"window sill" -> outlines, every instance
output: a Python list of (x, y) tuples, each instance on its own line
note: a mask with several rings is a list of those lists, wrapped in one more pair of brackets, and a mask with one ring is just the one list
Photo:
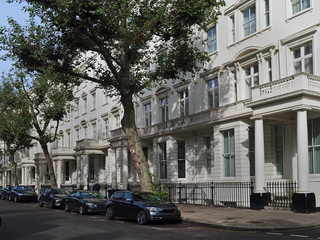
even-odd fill
[(308, 8), (304, 10), (292, 15), (288, 17), (285, 21), (287, 23), (291, 20), (307, 12), (312, 12), (313, 10), (313, 8)]
[(235, 46), (240, 44), (245, 41), (251, 38), (256, 37), (259, 35), (260, 35), (264, 32), (269, 30), (269, 32), (272, 28), (272, 26), (269, 26), (259, 31), (245, 37), (233, 43), (232, 43), (227, 47), (228, 49)]
[(214, 56), (218, 54), (218, 50), (215, 51), (211, 53), (208, 53), (209, 58), (210, 57)]

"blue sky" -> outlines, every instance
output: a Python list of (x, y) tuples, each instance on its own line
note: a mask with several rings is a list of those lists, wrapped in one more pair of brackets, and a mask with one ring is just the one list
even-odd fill
[[(20, 23), (23, 24), (26, 19), (27, 19), (28, 15), (22, 9), (22, 5), (20, 5), (16, 3), (6, 3), (6, 0), (0, 0), (1, 1), (0, 12), (0, 25), (3, 26), (8, 26), (7, 19), (8, 16), (12, 17)], [(10, 62), (5, 62), (0, 60), (0, 73), (5, 72), (5, 73), (9, 71), (10, 68), (12, 63)], [(1, 55), (2, 53), (2, 52), (0, 53)]]

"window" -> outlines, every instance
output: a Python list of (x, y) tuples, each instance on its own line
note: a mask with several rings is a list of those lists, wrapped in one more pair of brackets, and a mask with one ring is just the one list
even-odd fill
[(270, 58), (268, 61), (267, 59), (268, 65), (268, 81), (271, 82), (272, 80), (272, 62)]
[(79, 129), (76, 129), (76, 133), (77, 141), (79, 141), (80, 137), (79, 133)]
[(95, 159), (93, 159), (95, 158), (90, 156), (89, 159), (89, 180), (94, 180), (95, 178), (94, 162)]
[(302, 72), (313, 73), (313, 57), (312, 42), (308, 42), (302, 46), (300, 46), (292, 50), (293, 54), (293, 63), (294, 73), (298, 73)]
[(84, 139), (87, 139), (88, 135), (87, 126), (84, 126)]
[(264, 11), (265, 19), (265, 27), (271, 26), (270, 25), (270, 13), (269, 4), (269, 0), (265, 0), (264, 3), (265, 1), (265, 13)]
[(169, 120), (168, 117), (168, 99), (166, 96), (164, 99), (163, 97), (160, 101), (160, 118), (161, 122), (165, 122)]
[(109, 98), (108, 95), (108, 91), (107, 87), (104, 91), (104, 102), (105, 104), (108, 103)]
[(83, 112), (84, 114), (87, 113), (87, 97), (83, 97), (83, 104), (84, 104), (83, 108)]
[(97, 127), (96, 123), (93, 123), (92, 126), (92, 133), (93, 139), (98, 139), (97, 132)]
[(106, 138), (110, 137), (110, 132), (109, 119), (105, 119), (105, 136)]
[(212, 162), (211, 159), (211, 137), (206, 137), (204, 138), (205, 144), (205, 152), (206, 164), (207, 176), (210, 177), (211, 175)]
[(188, 90), (183, 90), (185, 91), (180, 92), (180, 115), (181, 117), (186, 116), (190, 115), (189, 114), (189, 105)]
[(68, 142), (68, 148), (72, 147), (71, 146), (71, 133), (69, 132), (67, 132)]
[(255, 176), (255, 132), (254, 127), (249, 127), (249, 156), (250, 172), (250, 176)]
[(209, 105), (212, 109), (214, 106), (214, 108), (219, 107), (219, 83), (218, 78), (215, 78), (215, 79), (208, 81), (208, 95)]
[(292, 10), (292, 14), (295, 14), (304, 10), (308, 8), (310, 8), (310, 0), (291, 0)]
[(75, 116), (78, 117), (79, 117), (80, 107), (80, 103), (81, 102), (77, 101), (76, 101), (75, 105), (76, 103)]
[(235, 17), (234, 15), (230, 17), (231, 32), (230, 33), (231, 37), (230, 35), (231, 39), (230, 38), (232, 44), (233, 43), (234, 43), (236, 39), (235, 36)]
[(69, 161), (68, 161), (66, 162), (65, 163), (65, 181), (69, 181), (70, 179), (70, 170)]
[(234, 177), (235, 175), (235, 149), (234, 130), (227, 130), (222, 133), (223, 135), (223, 149), (224, 169), (224, 176), (227, 177)]
[(308, 148), (309, 168), (309, 173), (312, 174), (319, 174), (320, 172), (320, 117), (316, 119), (308, 120)]
[(93, 92), (92, 95), (92, 109), (96, 109), (96, 92)]
[(256, 10), (255, 6), (252, 7), (244, 11), (243, 12), (243, 22), (244, 36), (248, 36), (256, 32)]
[(207, 33), (208, 37), (208, 47), (209, 53), (213, 53), (213, 52), (217, 51), (217, 34), (216, 27), (211, 28)]
[(281, 124), (278, 124), (274, 125), (274, 151), (275, 159), (276, 175), (283, 175), (283, 125)]
[(247, 98), (251, 98), (252, 94), (251, 91), (251, 87), (253, 87), (259, 85), (259, 79), (258, 64), (257, 64), (255, 65), (254, 65), (245, 69), (245, 73), (246, 91), (246, 96)]
[(167, 177), (167, 157), (166, 146), (166, 142), (163, 142), (158, 144), (158, 153), (160, 169), (160, 179), (166, 179)]
[(152, 125), (152, 121), (151, 116), (152, 112), (151, 111), (151, 103), (147, 103), (149, 104), (144, 105), (145, 117), (145, 126), (148, 127)]
[(186, 176), (186, 163), (185, 154), (186, 156), (185, 149), (185, 141), (179, 141), (177, 142), (178, 146), (178, 178), (185, 178)]
[(120, 128), (121, 125), (120, 120), (120, 115), (116, 115), (115, 117), (116, 129)]

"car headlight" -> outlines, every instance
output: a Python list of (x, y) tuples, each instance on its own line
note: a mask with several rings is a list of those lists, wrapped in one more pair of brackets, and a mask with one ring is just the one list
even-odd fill
[(159, 212), (163, 209), (156, 207), (146, 207), (147, 210), (149, 210), (149, 212)]
[(21, 193), (16, 194), (19, 196), (20, 196), (24, 195)]
[(85, 203), (87, 206), (92, 207), (96, 207), (97, 205), (93, 203), (89, 202)]
[(57, 197), (54, 197), (54, 200), (57, 202), (62, 201), (62, 199)]

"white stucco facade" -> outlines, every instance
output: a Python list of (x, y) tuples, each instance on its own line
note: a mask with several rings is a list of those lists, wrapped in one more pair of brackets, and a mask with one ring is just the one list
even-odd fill
[[(185, 82), (175, 81), (146, 92), (137, 98), (135, 119), (150, 169), (154, 177), (164, 182), (217, 182), (254, 181), (254, 192), (261, 193), (266, 191), (266, 182), (279, 181), (296, 181), (298, 185), (298, 192), (315, 192), (317, 205), (320, 206), (320, 156), (318, 152), (320, 133), (320, 43), (320, 1), (264, 0), (227, 0), (217, 24), (209, 27), (211, 48), (210, 61), (195, 78), (187, 78)], [(117, 98), (107, 98), (103, 89), (87, 81), (75, 92), (77, 99), (75, 103), (76, 110), (71, 111), (59, 128), (61, 136), (59, 141), (51, 146), (51, 153), (53, 158), (58, 185), (73, 184), (85, 188), (96, 181), (114, 188), (126, 188), (128, 183), (138, 184), (139, 180), (128, 152), (126, 140), (122, 132), (120, 122), (123, 110)], [(31, 184), (28, 175), (34, 159), (40, 159), (40, 180), (45, 184), (45, 164), (41, 159), (41, 150), (30, 151), (30, 157), (23, 157), (21, 164), (21, 184)], [(207, 32), (202, 32), (202, 37), (207, 38)]]

